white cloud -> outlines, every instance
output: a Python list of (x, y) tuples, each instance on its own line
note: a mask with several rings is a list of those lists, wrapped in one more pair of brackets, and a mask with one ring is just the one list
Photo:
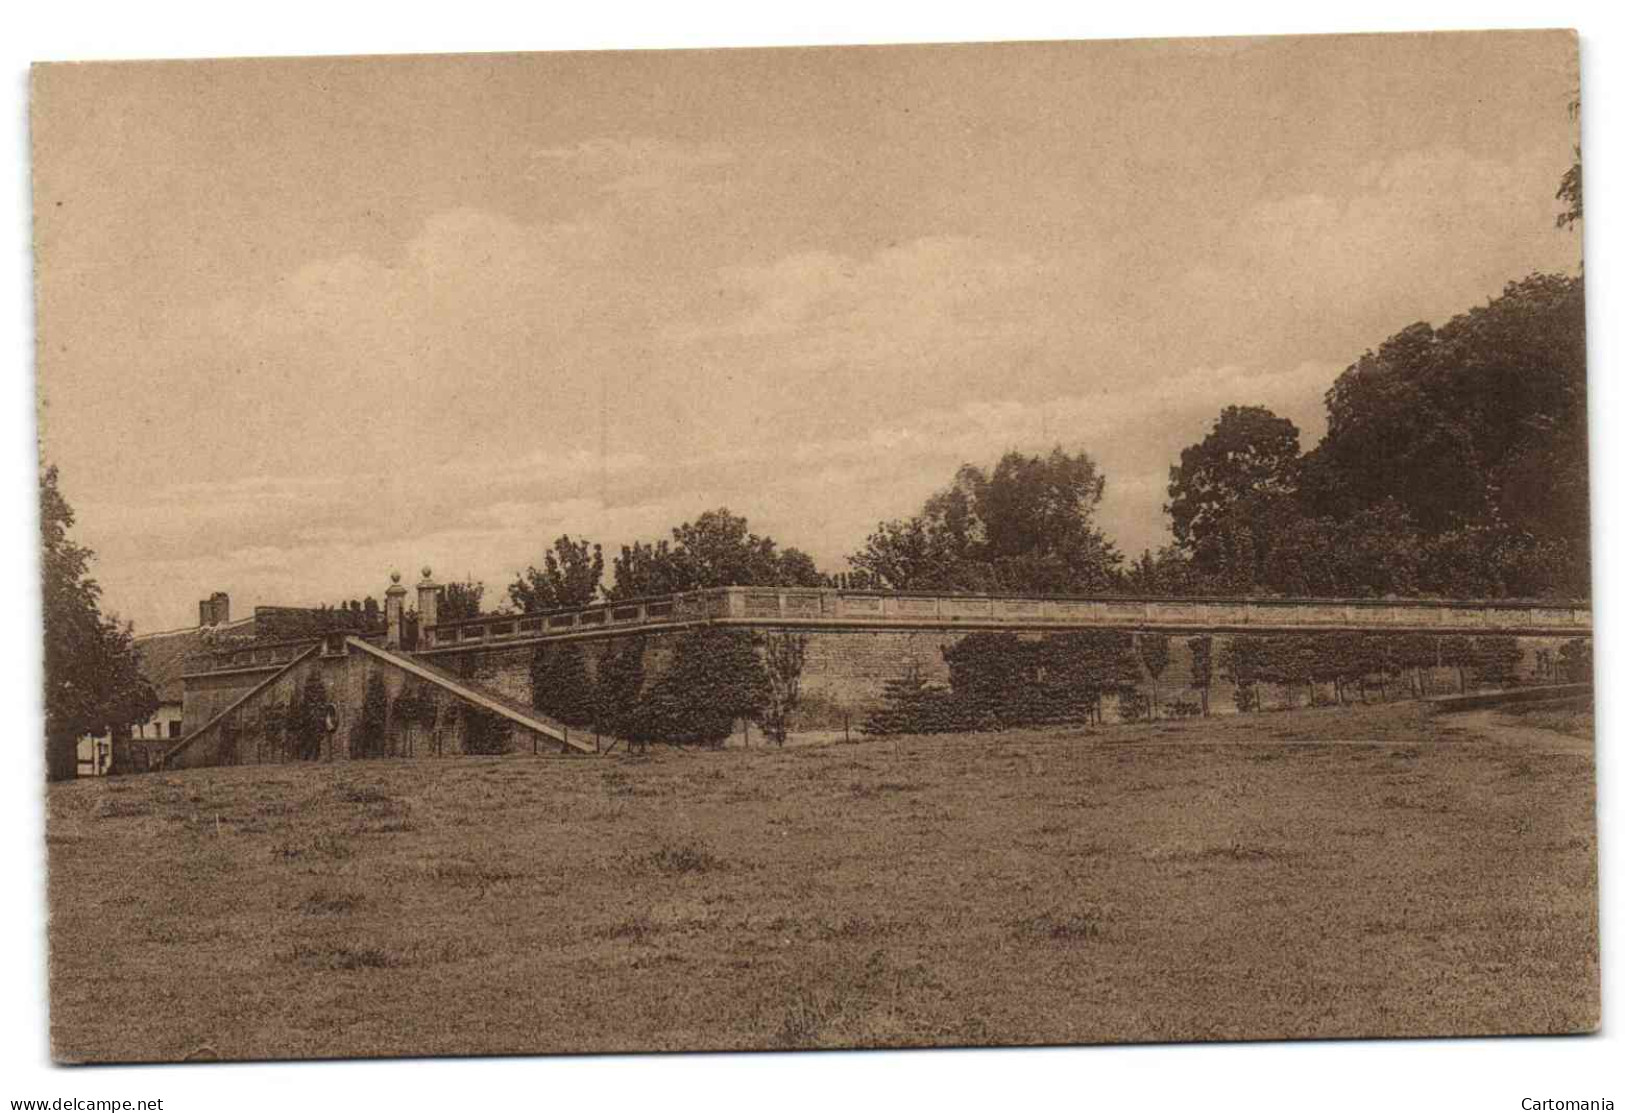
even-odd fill
[(451, 576), (473, 571), (495, 593), (561, 531), (614, 544), (658, 535), (707, 508), (725, 503), (761, 529), (834, 565), (882, 518), (910, 513), (964, 461), (992, 462), (1004, 449), (1087, 448), (1109, 477), (1101, 521), (1128, 552), (1160, 540), (1166, 467), (1228, 403), (1265, 404), (1300, 423), (1308, 448), (1322, 431), (1322, 395), (1342, 366), (1408, 320), (1460, 311), (1531, 268), (1563, 266), (1576, 241), (1528, 233), (1551, 217), (1530, 199), (1551, 193), (1539, 160), (1495, 161), (1436, 151), (1374, 164), (1348, 189), (1261, 200), (1179, 255), (1177, 269), (1133, 271), (1134, 260), (1094, 258), (1084, 244), (1040, 245), (941, 231), (868, 248), (807, 245), (761, 259), (745, 244), (695, 252), (671, 206), (721, 204), (704, 185), (735, 167), (727, 151), (608, 139), (536, 154), (536, 175), (581, 174), (603, 185), (601, 208), (533, 225), (499, 213), (459, 207), (431, 217), (393, 253), (346, 252), (296, 268), (258, 299), (240, 295), (200, 311), (171, 389), (223, 392), (222, 416), (165, 445), (175, 481), (87, 501), (79, 509), (110, 597), (151, 630), (176, 623), (175, 603), (222, 588), (257, 602), (311, 602), (382, 589), (389, 567), (431, 563)]

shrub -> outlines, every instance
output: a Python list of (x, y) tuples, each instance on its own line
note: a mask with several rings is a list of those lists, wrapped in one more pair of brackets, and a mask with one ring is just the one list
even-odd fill
[(416, 727), (427, 732), (432, 731), (438, 712), (438, 702), (427, 685), (415, 679), (410, 679), (395, 700), (391, 710), (391, 718), (398, 728)]
[(640, 723), (640, 704), (645, 680), (644, 665), (645, 639), (640, 636), (614, 640), (606, 648), (598, 663), (595, 682), (592, 687), (593, 714), (596, 727), (603, 732), (638, 742), (646, 741)]
[(509, 751), (510, 723), (503, 717), (471, 705), (466, 705), (461, 709), (464, 725), (464, 753), (472, 755), (500, 755)]
[(1087, 631), (1054, 635), (1036, 640), (1025, 640), (1013, 634), (971, 634), (943, 652), (949, 668), (953, 699), (965, 729), (998, 729), (1005, 726), (1056, 724), (1098, 720), (1103, 695), (1135, 690), (1141, 673), (1132, 633), (1117, 631)]
[(1167, 718), (1178, 719), (1200, 717), (1206, 714), (1203, 703), (1196, 700), (1182, 699), (1175, 699), (1166, 703), (1162, 709)]
[(530, 674), (533, 707), (568, 726), (584, 727), (592, 725), (595, 710), (592, 686), (589, 682), (583, 650), (576, 641), (538, 645), (533, 653)]
[(287, 716), (287, 733), (292, 757), (298, 760), (315, 761), (321, 758), (323, 740), (326, 734), (326, 717), (328, 706), (328, 693), (319, 673), (313, 667), (294, 697)]
[(882, 706), (870, 712), (860, 730), (868, 735), (909, 734), (927, 734), (963, 729), (978, 729), (964, 720), (961, 705), (956, 702), (950, 692), (927, 683), (921, 676), (918, 664), (912, 662), (903, 677), (885, 683)]
[(1562, 679), (1572, 683), (1590, 682), (1593, 677), (1592, 644), (1590, 639), (1577, 637), (1568, 640), (1560, 647), (1558, 655), (1558, 668)]
[(1134, 722), (1151, 717), (1151, 701), (1145, 694), (1136, 691), (1120, 694), (1118, 705), (1119, 715), (1124, 722)]
[(384, 756), (386, 752), (386, 734), (388, 722), (388, 699), (387, 690), (380, 674), (374, 672), (368, 677), (360, 717), (351, 730), (351, 756), (365, 759)]
[(949, 691), (925, 683), (916, 664), (902, 677), (887, 683), (883, 706), (869, 716), (862, 730), (868, 734), (994, 731), (1015, 726), (1075, 723), (1099, 718), (1103, 695), (1135, 693), (1140, 673), (1132, 635), (1118, 630), (1065, 633), (1030, 641), (1008, 633), (974, 633), (942, 651), (951, 675)]
[(759, 719), (769, 698), (769, 681), (749, 633), (701, 626), (682, 634), (677, 641), (671, 668), (657, 680), (641, 703), (637, 731), (638, 737), (658, 739), (671, 743), (719, 746), (729, 736), (737, 719)]
[(1516, 683), (1518, 666), (1521, 662), (1522, 653), (1515, 636), (1508, 635), (1487, 635), (1472, 639), (1471, 658), (1476, 680), (1483, 683), (1502, 686)]

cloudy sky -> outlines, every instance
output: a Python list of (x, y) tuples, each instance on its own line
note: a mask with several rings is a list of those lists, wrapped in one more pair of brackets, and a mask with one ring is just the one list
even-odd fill
[(964, 461), (991, 463), (1005, 449), (1086, 448), (1109, 477), (1102, 523), (1128, 553), (1167, 539), (1162, 506), (1168, 465), (1228, 403), (1266, 403), (1319, 438), (1324, 390), (1365, 349), (1419, 318), (1439, 323), (1532, 270), (1576, 270), (1580, 241), (1551, 226), (1575, 131), (1565, 108), (1577, 83), (1573, 40), (1553, 33), (822, 50), (628, 53), (56, 66), (35, 70), (33, 118), (41, 433), (113, 608), (148, 631), (195, 622), (195, 600), (221, 588), (242, 608), (380, 594), (391, 568), (485, 579), (493, 596), (561, 531), (619, 546), (723, 504), (835, 570), (879, 519), (909, 514)]

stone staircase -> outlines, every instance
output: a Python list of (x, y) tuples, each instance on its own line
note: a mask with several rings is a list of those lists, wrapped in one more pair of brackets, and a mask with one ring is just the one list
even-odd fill
[(601, 747), (606, 750), (622, 740), (606, 735), (599, 735), (563, 724), (531, 707), (460, 676), (415, 654), (383, 648), (352, 637), (346, 641), (353, 648), (383, 660), (444, 690), (459, 699), (479, 707), (527, 730), (557, 742), (566, 747), (584, 753), (597, 753)]

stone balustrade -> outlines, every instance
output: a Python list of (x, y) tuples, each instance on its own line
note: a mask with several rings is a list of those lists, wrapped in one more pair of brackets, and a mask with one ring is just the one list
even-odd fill
[(1383, 629), (1473, 633), (1590, 634), (1590, 606), (1545, 602), (1349, 599), (1210, 599), (1037, 597), (869, 592), (828, 589), (728, 587), (530, 615), (492, 615), (433, 626), (423, 631), (420, 652), (549, 638), (586, 637), (704, 623), (833, 628), (993, 628), (997, 629), (1158, 628), (1181, 630)]

